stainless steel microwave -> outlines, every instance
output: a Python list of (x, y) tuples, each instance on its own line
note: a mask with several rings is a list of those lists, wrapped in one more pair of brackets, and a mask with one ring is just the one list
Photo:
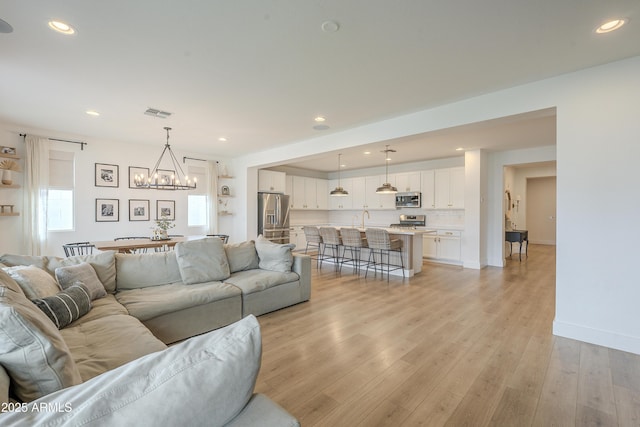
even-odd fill
[(421, 192), (400, 192), (396, 193), (395, 200), (396, 200), (395, 204), (397, 208), (407, 207), (410, 208), (421, 208)]

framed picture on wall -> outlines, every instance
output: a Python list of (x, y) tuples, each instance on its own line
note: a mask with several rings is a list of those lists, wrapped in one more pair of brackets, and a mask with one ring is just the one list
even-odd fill
[(96, 222), (115, 222), (119, 221), (119, 199), (96, 199)]
[(119, 166), (110, 164), (95, 163), (95, 186), (100, 187), (119, 187)]
[(160, 219), (175, 220), (175, 201), (171, 200), (157, 200), (156, 218), (157, 220)]
[(150, 221), (150, 200), (133, 199), (129, 199), (129, 221)]
[(148, 182), (149, 172), (149, 168), (130, 166), (129, 169), (129, 188), (145, 188), (142, 186)]

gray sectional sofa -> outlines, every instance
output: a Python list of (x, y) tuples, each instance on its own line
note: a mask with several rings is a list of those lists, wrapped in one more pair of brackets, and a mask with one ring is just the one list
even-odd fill
[[(66, 258), (0, 255), (0, 344), (0, 413), (0, 424), (42, 423), (84, 425), (164, 425), (173, 418), (189, 425), (298, 425), (297, 421), (265, 396), (253, 393), (261, 355), (259, 325), (253, 317), (310, 299), (311, 262), (309, 257), (291, 253), (292, 245), (276, 245), (259, 237), (256, 241), (224, 246), (217, 237), (180, 243), (171, 252), (140, 254), (119, 254), (108, 252)], [(90, 299), (90, 309), (58, 330), (56, 323), (62, 315), (46, 314), (36, 306), (55, 306), (53, 299), (70, 298), (72, 288)], [(65, 291), (58, 288), (63, 278), (68, 283)]]

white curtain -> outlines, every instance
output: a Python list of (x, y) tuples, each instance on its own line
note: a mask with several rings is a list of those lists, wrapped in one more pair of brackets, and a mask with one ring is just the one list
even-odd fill
[(217, 195), (218, 189), (218, 162), (209, 160), (207, 163), (207, 175), (208, 181), (207, 185), (208, 191), (208, 212), (209, 234), (217, 234), (218, 224), (218, 217), (217, 213), (218, 199)]
[(24, 216), (23, 222), (26, 254), (31, 255), (40, 255), (46, 246), (47, 240), (47, 198), (49, 171), (49, 143), (48, 139), (35, 136), (27, 135), (25, 139), (25, 167)]

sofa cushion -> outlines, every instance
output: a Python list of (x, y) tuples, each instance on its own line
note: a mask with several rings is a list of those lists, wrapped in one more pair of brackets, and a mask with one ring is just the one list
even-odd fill
[[(157, 338), (136, 318), (127, 314), (118, 313), (119, 309), (115, 308), (115, 314), (99, 317), (90, 316), (105, 299), (95, 300), (96, 306), (87, 316), (81, 318), (65, 329), (61, 330), (61, 334), (68, 346), (83, 381), (85, 381), (103, 373), (116, 368), (145, 355), (165, 349), (166, 345)], [(109, 305), (122, 306), (112, 298)]]
[(89, 289), (91, 300), (104, 297), (106, 293), (104, 286), (100, 281), (94, 269), (90, 264), (84, 262), (80, 264), (55, 268), (55, 274), (56, 278), (61, 288), (66, 289), (78, 281), (82, 283)]
[(228, 244), (224, 246), (225, 251), (229, 264), (230, 272), (232, 273), (240, 271), (255, 269), (259, 268), (259, 260), (254, 240), (234, 244)]
[(143, 321), (165, 314), (200, 305), (242, 295), (240, 289), (228, 284), (217, 282), (207, 282), (188, 286), (180, 283), (121, 291), (116, 294), (117, 301), (124, 305), (130, 314)]
[(202, 239), (183, 242), (176, 244), (175, 249), (178, 265), (183, 282), (188, 285), (192, 284), (223, 280), (230, 276), (229, 266), (223, 243), (221, 239), (213, 237)]
[(151, 354), (96, 377), (78, 386), (63, 390), (42, 400), (54, 407), (72, 406), (73, 410), (66, 413), (58, 413), (54, 411), (18, 412), (3, 414), (3, 421), (10, 425), (50, 425), (117, 426), (134, 424), (149, 426), (196, 425), (219, 426), (226, 425), (240, 413), (251, 398), (260, 366), (261, 354), (261, 341), (258, 321), (252, 315), (229, 326), (182, 342), (163, 351)]
[(277, 244), (265, 239), (261, 234), (255, 242), (256, 249), (259, 259), (259, 268), (272, 271), (286, 272), (291, 271), (293, 261), (292, 250), (296, 246), (293, 244)]
[(35, 266), (20, 266), (7, 267), (3, 269), (16, 281), (27, 297), (31, 299), (38, 298), (42, 298), (57, 294), (61, 290), (55, 279), (48, 273), (44, 270)]
[(83, 316), (91, 310), (91, 297), (88, 289), (84, 284), (77, 282), (55, 295), (40, 299), (33, 299), (32, 302), (55, 324), (58, 329), (61, 329)]
[(292, 282), (299, 280), (299, 275), (292, 271), (282, 272), (271, 271), (259, 269), (251, 270), (237, 272), (224, 281), (241, 289), (243, 294), (245, 295), (260, 291), (282, 284)]
[(27, 402), (61, 389), (81, 382), (80, 374), (65, 342), (53, 323), (24, 295), (15, 281), (3, 271), (0, 270), (0, 363), (10, 375), (14, 392), (18, 398)]
[(175, 250), (166, 252), (135, 254), (116, 254), (117, 287), (118, 291), (132, 289), (144, 288), (154, 286), (159, 286), (183, 281), (182, 280), (176, 258)]
[(0, 262), (10, 266), (21, 265), (32, 265), (45, 270), (54, 277), (56, 268), (66, 266), (79, 264), (83, 262), (89, 263), (94, 269), (100, 281), (108, 293), (115, 293), (116, 287), (115, 251), (105, 251), (94, 254), (73, 256), (64, 258), (57, 257), (41, 256), (15, 255), (7, 254), (0, 256)]

